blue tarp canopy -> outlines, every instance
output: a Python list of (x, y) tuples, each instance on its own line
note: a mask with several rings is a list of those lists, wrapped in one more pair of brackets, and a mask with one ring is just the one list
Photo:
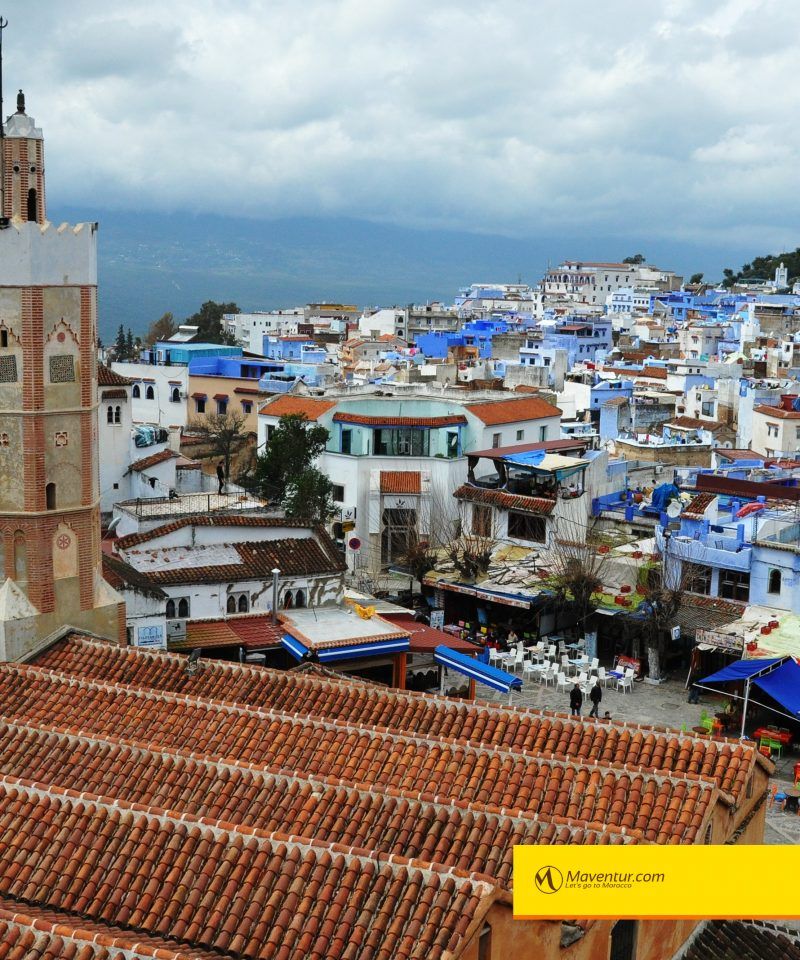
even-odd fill
[(308, 648), (289, 634), (284, 634), (281, 638), (281, 645), (286, 649), (299, 661), (303, 659), (309, 652)]
[(539, 466), (546, 455), (546, 449), (540, 449), (509, 455), (503, 458), (507, 462), (525, 466)]
[(733, 663), (714, 674), (699, 681), (700, 684), (749, 680), (783, 707), (794, 717), (800, 717), (800, 666), (790, 657), (777, 658), (742, 660)]
[(774, 670), (764, 676), (758, 677), (753, 681), (757, 686), (785, 708), (791, 714), (796, 717), (800, 717), (800, 666), (792, 659), (788, 659)]
[(699, 683), (719, 683), (745, 680), (763, 670), (768, 669), (779, 663), (782, 658), (774, 658), (770, 659), (753, 659), (736, 661), (717, 672), (699, 681)]
[(504, 693), (514, 689), (521, 689), (522, 685), (521, 679), (495, 667), (483, 663), (471, 657), (453, 650), (443, 645), (435, 647), (434, 656), (436, 661), (468, 677)]
[[(319, 662), (324, 663), (340, 660), (355, 659), (360, 657), (384, 655), (407, 651), (410, 647), (410, 641), (408, 637), (390, 637), (383, 641), (374, 641), (367, 643), (360, 643), (344, 644), (340, 646), (319, 648), (314, 651)], [(287, 632), (281, 637), (281, 645), (293, 655), (299, 662), (313, 651)]]

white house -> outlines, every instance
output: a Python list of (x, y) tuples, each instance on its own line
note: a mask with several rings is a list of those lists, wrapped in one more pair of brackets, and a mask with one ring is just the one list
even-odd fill
[(188, 408), (187, 404), (189, 375), (188, 366), (175, 365), (171, 366), (138, 363), (114, 362), (112, 366), (113, 371), (131, 380), (131, 399), (132, 419), (134, 423), (156, 424), (165, 428), (174, 427), (186, 428), (188, 421)]

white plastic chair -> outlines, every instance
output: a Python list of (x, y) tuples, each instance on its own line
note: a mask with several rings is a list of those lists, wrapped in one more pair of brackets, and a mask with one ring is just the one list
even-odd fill
[(597, 672), (597, 677), (600, 681), (602, 686), (605, 687), (607, 683), (609, 678), (607, 674), (605, 666), (599, 666)]
[(537, 644), (531, 652), (532, 658), (538, 662), (543, 662), (545, 658), (545, 654), (544, 645), (540, 643), (541, 644)]
[(559, 671), (557, 677), (557, 689), (563, 689), (568, 690), (572, 685), (572, 683), (566, 676), (563, 671)]
[(569, 658), (567, 654), (563, 654), (560, 659), (561, 667), (565, 675), (569, 676), (572, 670), (572, 666), (569, 662)]
[(535, 669), (534, 665), (532, 661), (523, 661), (523, 681), (527, 675), (534, 676), (541, 671)]
[(555, 659), (557, 649), (555, 644), (549, 644), (547, 651), (547, 655), (549, 659)]
[(594, 657), (591, 661), (589, 668), (589, 673), (594, 672), (598, 670), (599, 666), (599, 657)]
[(547, 685), (551, 682), (556, 683), (557, 668), (557, 664), (553, 663), (548, 663), (545, 670), (542, 671), (541, 678), (541, 682)]
[(631, 667), (625, 670), (624, 676), (617, 680), (617, 690), (620, 690), (632, 692), (634, 671)]
[(522, 649), (518, 649), (515, 654), (513, 660), (509, 662), (508, 666), (515, 673), (517, 672), (517, 668), (523, 669), (525, 661), (524, 652)]
[(588, 674), (584, 671), (579, 671), (577, 678), (577, 683), (582, 687), (587, 684), (588, 680)]

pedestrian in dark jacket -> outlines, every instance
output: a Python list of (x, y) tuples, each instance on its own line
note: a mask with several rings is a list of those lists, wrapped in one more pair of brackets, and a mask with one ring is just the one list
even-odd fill
[(570, 694), (570, 705), (571, 715), (579, 717), (583, 700), (582, 692), (577, 682), (576, 681)]
[(220, 461), (217, 466), (216, 471), (219, 487), (218, 493), (221, 495), (223, 493), (223, 489), (226, 477), (224, 465), (224, 461)]
[(591, 717), (599, 718), (599, 706), (602, 699), (602, 690), (599, 678), (591, 689), (589, 695), (592, 705), (589, 715)]

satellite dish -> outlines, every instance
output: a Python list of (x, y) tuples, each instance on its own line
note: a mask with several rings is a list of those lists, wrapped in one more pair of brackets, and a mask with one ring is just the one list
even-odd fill
[(679, 516), (681, 512), (681, 506), (678, 502), (673, 500), (668, 505), (666, 509), (667, 516), (673, 519)]

